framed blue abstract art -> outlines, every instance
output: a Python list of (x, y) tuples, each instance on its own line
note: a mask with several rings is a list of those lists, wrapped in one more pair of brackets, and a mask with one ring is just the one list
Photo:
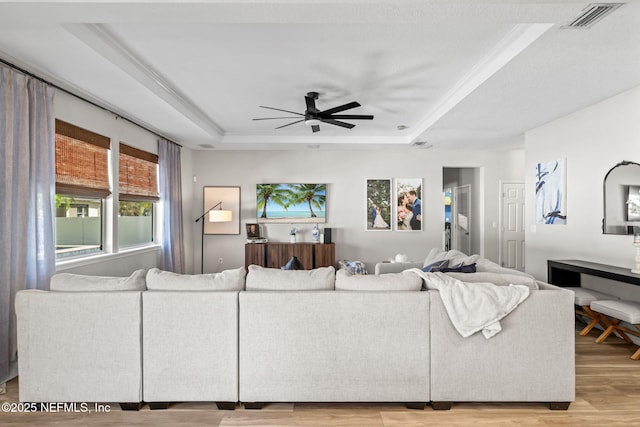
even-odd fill
[(536, 184), (535, 188), (536, 196), (536, 224), (566, 224), (567, 219), (566, 208), (566, 159), (555, 160), (536, 164)]

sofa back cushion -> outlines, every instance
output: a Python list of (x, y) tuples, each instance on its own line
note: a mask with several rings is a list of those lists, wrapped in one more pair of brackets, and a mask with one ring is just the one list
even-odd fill
[(498, 264), (494, 262), (484, 258), (479, 258), (476, 263), (476, 268), (478, 272), (488, 272), (504, 274), (517, 275), (527, 277), (533, 279), (535, 278), (533, 276), (525, 272), (510, 268), (503, 267)]
[(336, 275), (335, 289), (347, 291), (420, 291), (422, 286), (422, 279), (416, 274), (407, 272), (382, 274), (378, 275), (356, 275), (351, 273), (347, 270), (339, 270)]
[(463, 272), (447, 272), (446, 274), (463, 282), (470, 283), (492, 283), (499, 286), (518, 285), (524, 285), (533, 290), (540, 289), (535, 278), (517, 274), (511, 274), (488, 272), (462, 273)]
[(246, 279), (246, 291), (252, 291), (256, 290), (263, 291), (290, 291), (313, 290), (334, 290), (335, 284), (335, 270), (333, 266), (326, 267), (322, 267), (311, 270), (286, 270), (271, 268), (267, 268), (256, 265), (250, 265)]
[(140, 269), (135, 271), (129, 277), (118, 277), (96, 276), (84, 275), (69, 273), (58, 273), (51, 277), (50, 284), (50, 291), (78, 292), (95, 291), (142, 291), (146, 290), (145, 277), (145, 269)]
[(243, 266), (236, 269), (225, 270), (219, 273), (201, 274), (187, 275), (189, 274), (179, 274), (167, 271), (163, 271), (156, 268), (150, 269), (147, 273), (147, 287), (149, 290), (170, 291), (239, 291), (244, 290), (245, 280), (245, 271)]

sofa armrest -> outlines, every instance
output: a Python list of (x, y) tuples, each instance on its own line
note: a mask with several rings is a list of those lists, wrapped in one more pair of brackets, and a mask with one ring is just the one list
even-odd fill
[(20, 386), (19, 397), (21, 402), (120, 402), (133, 403), (142, 401), (141, 300), (141, 292), (135, 291), (103, 292), (56, 292), (25, 290), (17, 293), (15, 302), (17, 321), (17, 336)]
[(375, 269), (374, 271), (376, 275), (390, 273), (398, 273), (411, 268), (417, 268), (421, 269), (423, 266), (423, 262), (380, 262), (375, 265)]
[(501, 401), (570, 402), (575, 400), (575, 334), (573, 297), (572, 292), (562, 289), (531, 290), (529, 297), (512, 312), (501, 320), (502, 331), (490, 339), (486, 339), (480, 333), (464, 338), (453, 328), (438, 292), (431, 290), (431, 354), (432, 360), (431, 385), (432, 401)]

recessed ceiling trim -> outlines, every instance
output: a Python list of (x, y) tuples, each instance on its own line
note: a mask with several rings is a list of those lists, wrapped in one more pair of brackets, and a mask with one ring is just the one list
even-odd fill
[(215, 122), (185, 96), (176, 89), (155, 70), (130, 51), (111, 34), (107, 30), (102, 24), (66, 24), (65, 29), (93, 49), (99, 54), (143, 85), (174, 108), (184, 116), (216, 139), (220, 139), (224, 132)]
[(299, 136), (281, 135), (275, 135), (271, 136), (263, 135), (254, 135), (234, 134), (226, 133), (222, 141), (223, 144), (293, 144), (305, 147), (309, 144), (331, 144), (376, 145), (406, 145), (407, 141), (405, 137), (401, 136), (395, 137), (371, 136), (322, 136), (317, 134), (313, 134), (303, 137)]
[(474, 66), (466, 76), (462, 79), (446, 94), (417, 126), (412, 127), (413, 131), (408, 137), (407, 143), (415, 140), (428, 129), (492, 76), (546, 32), (554, 24), (546, 23), (537, 23), (533, 24), (518, 24), (480, 61)]

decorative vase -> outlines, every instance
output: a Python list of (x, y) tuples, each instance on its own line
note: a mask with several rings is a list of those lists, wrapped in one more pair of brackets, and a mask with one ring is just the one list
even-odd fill
[(290, 235), (290, 243), (296, 243), (296, 235)]

